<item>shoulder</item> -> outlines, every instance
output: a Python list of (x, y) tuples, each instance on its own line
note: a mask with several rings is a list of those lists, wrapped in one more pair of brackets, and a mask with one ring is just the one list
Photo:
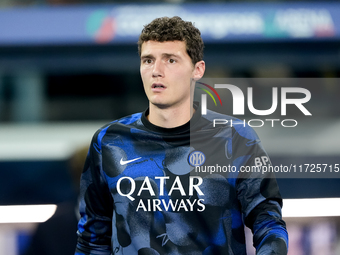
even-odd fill
[(132, 128), (138, 128), (138, 127), (143, 125), (141, 121), (142, 112), (138, 113), (137, 113), (126, 116), (106, 124), (97, 130), (94, 134), (92, 138), (92, 143), (96, 143), (100, 146), (102, 140), (104, 136), (110, 133), (118, 132), (120, 130), (129, 130)]
[(248, 125), (247, 121), (244, 119), (239, 119), (235, 117), (224, 114), (223, 114), (209, 110), (207, 110), (207, 114), (206, 115), (202, 115), (202, 117), (208, 123), (209, 128), (213, 128), (213, 129), (217, 128), (222, 129), (231, 129), (233, 133), (235, 133), (240, 136), (250, 140), (257, 140), (258, 136), (254, 129)]

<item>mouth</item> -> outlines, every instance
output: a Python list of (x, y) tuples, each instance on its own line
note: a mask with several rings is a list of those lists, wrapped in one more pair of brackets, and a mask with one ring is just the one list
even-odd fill
[(153, 86), (150, 88), (155, 89), (165, 89), (166, 88), (163, 84), (159, 83), (155, 83), (151, 85)]

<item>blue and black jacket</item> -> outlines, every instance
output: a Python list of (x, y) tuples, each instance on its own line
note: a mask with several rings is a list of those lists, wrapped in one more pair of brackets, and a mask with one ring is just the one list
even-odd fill
[[(78, 242), (75, 254), (99, 254), (205, 254), (241, 255), (246, 253), (244, 225), (248, 226), (253, 232), (253, 244), (259, 254), (287, 254), (288, 236), (281, 214), (282, 201), (275, 177), (268, 171), (262, 171), (263, 167), (269, 167), (271, 163), (254, 130), (235, 118), (210, 111), (203, 116), (196, 105), (196, 111), (190, 122), (182, 126), (174, 128), (162, 128), (154, 125), (147, 120), (148, 110), (115, 121), (98, 130), (92, 140), (81, 181), (80, 220), (78, 226)], [(213, 119), (229, 119), (227, 124), (214, 126)]]

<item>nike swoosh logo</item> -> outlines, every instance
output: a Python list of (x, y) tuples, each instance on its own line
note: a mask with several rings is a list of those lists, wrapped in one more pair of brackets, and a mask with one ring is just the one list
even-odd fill
[(135, 161), (139, 159), (141, 159), (141, 157), (137, 158), (130, 160), (126, 160), (128, 161), (123, 160), (123, 158), (121, 158), (120, 163), (121, 165), (125, 165)]

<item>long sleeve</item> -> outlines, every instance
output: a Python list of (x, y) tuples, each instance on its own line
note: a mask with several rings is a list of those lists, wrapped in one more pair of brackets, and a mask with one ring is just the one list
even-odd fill
[[(281, 214), (282, 202), (277, 185), (276, 179), (272, 178), (260, 179), (252, 179), (242, 180), (246, 183), (241, 183), (239, 199), (243, 205), (243, 210), (245, 217), (245, 224), (253, 231), (253, 244), (256, 249), (256, 254), (261, 255), (275, 254), (280, 255), (286, 255), (288, 250), (288, 235), (285, 223), (282, 219), (282, 212)], [(259, 187), (259, 189), (253, 189), (248, 187)], [(263, 201), (259, 203), (254, 201)], [(249, 190), (245, 190), (246, 186)]]
[(271, 165), (270, 159), (263, 148), (259, 139), (253, 130), (249, 129), (247, 134), (243, 133), (242, 141), (245, 135), (248, 139), (248, 143), (244, 146), (241, 142), (236, 150), (248, 151), (247, 156), (242, 158), (240, 166), (240, 173), (237, 184), (238, 199), (241, 205), (245, 223), (253, 232), (253, 244), (256, 249), (256, 255), (262, 255), (274, 254), (281, 255), (286, 255), (288, 251), (288, 235), (285, 223), (282, 219), (282, 215), (281, 211), (282, 205), (282, 200), (278, 185), (274, 174), (269, 171), (262, 171), (262, 167), (268, 170)]
[(247, 223), (250, 225), (253, 232), (253, 239), (254, 245), (256, 249), (256, 254), (261, 255), (273, 254), (282, 255), (286, 255), (288, 251), (288, 234), (286, 230), (284, 221), (282, 220), (281, 213), (281, 207), (278, 203), (271, 200), (267, 200), (256, 207), (247, 218)]
[(75, 255), (90, 255), (95, 254), (102, 255), (111, 254), (112, 217), (113, 211), (113, 202), (108, 185), (107, 184), (105, 174), (102, 169), (101, 139), (103, 130), (99, 130), (93, 138), (85, 164), (84, 170), (81, 178), (80, 191), (80, 209), (81, 218), (78, 224), (78, 240)]

